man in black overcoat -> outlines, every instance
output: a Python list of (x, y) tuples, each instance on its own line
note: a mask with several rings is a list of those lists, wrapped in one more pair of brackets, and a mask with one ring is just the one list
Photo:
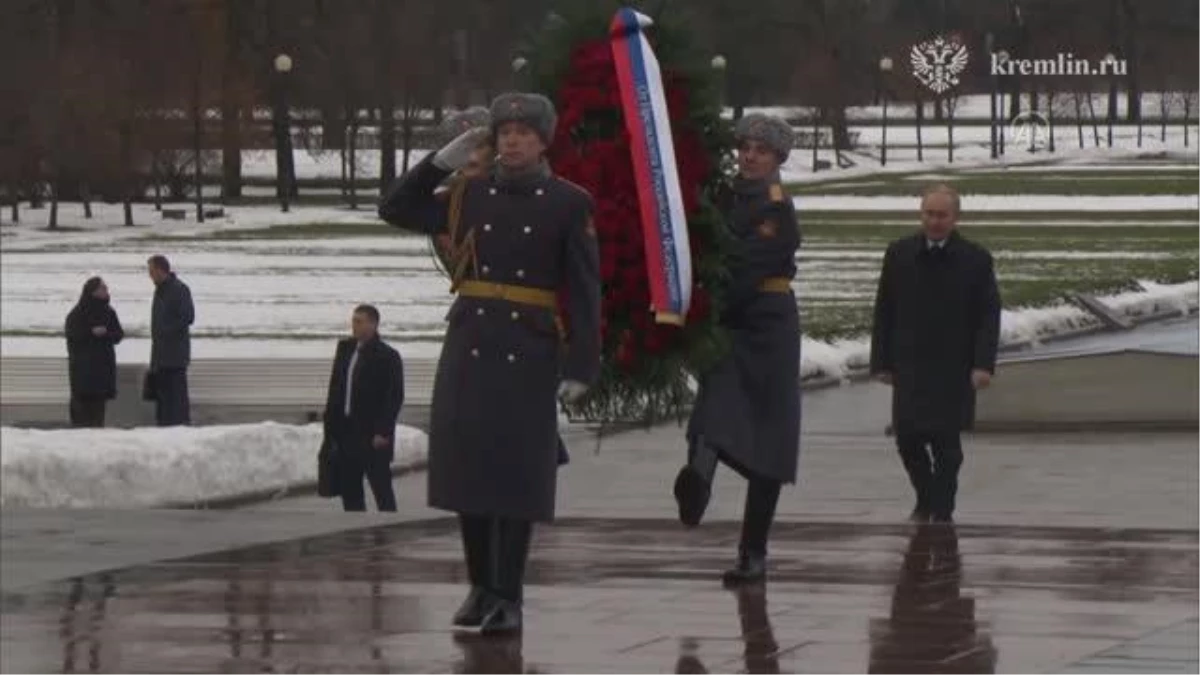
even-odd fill
[(976, 390), (987, 387), (994, 372), (999, 338), (1001, 303), (991, 253), (957, 232), (961, 201), (951, 186), (935, 185), (924, 190), (921, 205), (921, 231), (892, 242), (885, 253), (874, 308), (870, 371), (880, 381), (893, 387), (892, 423), (901, 459), (917, 496), (911, 518), (916, 521), (952, 522), (956, 502), (958, 473), (963, 461), (960, 433), (973, 427)]
[(800, 426), (800, 331), (797, 304), (791, 287), (800, 235), (792, 202), (780, 185), (779, 169), (793, 146), (793, 131), (784, 120), (759, 114), (743, 116), (736, 128), (739, 173), (721, 205), (734, 240), (730, 287), (722, 322), (732, 337), (732, 353), (702, 378), (688, 428), (689, 461), (676, 478), (674, 489), (681, 521), (690, 527), (699, 523), (708, 502), (717, 461), (726, 464), (748, 481), (742, 532), (736, 565), (722, 575), (725, 585), (759, 582), (765, 578), (767, 542), (782, 484), (796, 482)]
[(353, 311), (351, 323), (352, 336), (338, 342), (331, 374), (324, 416), (324, 424), (327, 447), (333, 453), (339, 490), (345, 511), (365, 511), (364, 476), (370, 485), (378, 510), (395, 512), (397, 508), (390, 467), (394, 457), (396, 423), (404, 400), (403, 365), (399, 353), (380, 338), (378, 331), (380, 315), (373, 305), (360, 305)]
[[(598, 245), (592, 219), (592, 199), (585, 190), (553, 175), (543, 155), (554, 136), (556, 117), (552, 102), (537, 94), (509, 93), (497, 97), (490, 108), (490, 128), (466, 131), (399, 178), (384, 195), (379, 208), (380, 217), (397, 227), (433, 235), (449, 233), (458, 274), (451, 289), (458, 295), (447, 314), (448, 325), (436, 374), (431, 413), (428, 483), (429, 506), (459, 513), (471, 591), (453, 621), (458, 626), (478, 626), (487, 634), (521, 631), (524, 571), (534, 522), (554, 519), (559, 446), (556, 396), (570, 401), (582, 396), (599, 375), (600, 278)], [(487, 133), (492, 134), (498, 158), (489, 173), (457, 183), (461, 193), (441, 200), (433, 192), (453, 172), (464, 165)], [(562, 288), (568, 292), (565, 321), (559, 321), (557, 295)]]
[(193, 299), (188, 286), (172, 271), (170, 261), (163, 255), (153, 255), (147, 262), (149, 275), (155, 286), (151, 315), (151, 344), (150, 369), (158, 426), (190, 425), (190, 402), (187, 374), (191, 354), (190, 329), (195, 319)]

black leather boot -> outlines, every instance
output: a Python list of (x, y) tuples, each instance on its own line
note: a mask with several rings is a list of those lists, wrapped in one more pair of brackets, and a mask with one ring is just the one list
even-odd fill
[(490, 519), (476, 516), (460, 515), (460, 524), (471, 589), (467, 597), (453, 617), (453, 625), (463, 627), (479, 627), (491, 608), (495, 598), (488, 590), (490, 583), (491, 540), (493, 527)]
[(495, 597), (481, 626), (481, 633), (485, 635), (501, 635), (519, 633), (523, 628), (523, 579), (532, 533), (532, 523), (524, 520), (501, 519), (496, 528), (497, 533), (493, 590)]
[(717, 459), (716, 453), (699, 438), (693, 445), (688, 464), (681, 469), (675, 481), (673, 493), (678, 506), (680, 522), (688, 527), (696, 527), (701, 521), (711, 498), (711, 484), (715, 471)]
[(726, 587), (733, 587), (764, 582), (766, 578), (766, 558), (764, 554), (749, 553), (744, 551), (739, 553), (738, 561), (734, 568), (726, 571), (721, 579)]

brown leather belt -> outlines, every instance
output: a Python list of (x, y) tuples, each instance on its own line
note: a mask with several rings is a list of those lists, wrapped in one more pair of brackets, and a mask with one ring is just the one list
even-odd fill
[(772, 293), (790, 293), (792, 289), (791, 285), (792, 279), (787, 277), (768, 277), (761, 282), (758, 288), (758, 291)]
[(497, 299), (535, 306), (553, 311), (557, 311), (557, 297), (555, 292), (546, 289), (468, 279), (461, 282), (455, 290), (460, 296), (489, 299)]

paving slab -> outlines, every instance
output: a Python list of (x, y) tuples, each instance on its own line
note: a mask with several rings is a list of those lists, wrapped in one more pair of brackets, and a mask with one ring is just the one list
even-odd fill
[(340, 671), (407, 672), (1107, 672), (1114, 668), (1145, 672), (1196, 672), (1198, 457), (1194, 433), (976, 435), (967, 437), (957, 529), (919, 528), (903, 522), (913, 499), (891, 439), (883, 435), (889, 393), (883, 386), (858, 385), (806, 393), (799, 484), (785, 490), (772, 540), (772, 579), (767, 588), (732, 594), (719, 588), (716, 576), (734, 557), (745, 487), (734, 473), (720, 472), (705, 525), (689, 532), (677, 524), (670, 485), (685, 453), (681, 427), (667, 426), (604, 438), (597, 454), (594, 436), (579, 427), (564, 430), (573, 461), (561, 469), (558, 523), (539, 530), (530, 561), (528, 627), (520, 641), (482, 641), (454, 633), (446, 623), (464, 592), (465, 576), (454, 522), (425, 506), (425, 476), (417, 474), (397, 478), (400, 514), (341, 514), (337, 502), (313, 497), (257, 504), (235, 511), (109, 510), (12, 510), (0, 511), (0, 670), (31, 672)]
[(447, 621), (463, 595), (466, 576), (455, 523), (449, 518), (386, 525), (138, 566), (3, 594), (0, 666), (6, 672), (962, 672), (1093, 672), (1117, 663), (1146, 672), (1173, 672), (1197, 661), (1195, 636), (1133, 651), (1136, 639), (1195, 619), (1197, 542), (1196, 533), (1120, 529), (837, 523), (782, 523), (775, 532), (772, 577), (766, 585), (733, 592), (720, 589), (717, 575), (737, 534), (737, 524), (717, 521), (689, 531), (668, 519), (571, 518), (538, 530), (528, 575), (526, 631), (517, 639), (488, 639), (451, 629)]

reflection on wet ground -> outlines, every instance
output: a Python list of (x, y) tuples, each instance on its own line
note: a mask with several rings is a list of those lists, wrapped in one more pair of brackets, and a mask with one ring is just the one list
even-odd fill
[(736, 592), (721, 590), (718, 577), (736, 545), (737, 524), (712, 523), (690, 532), (664, 520), (567, 519), (537, 533), (530, 565), (525, 635), (512, 640), (485, 639), (452, 631), (447, 621), (466, 591), (457, 532), (450, 519), (400, 524), (195, 557), (101, 574), (3, 596), (0, 618), (0, 659), (5, 672), (732, 672), (995, 672), (1063, 670), (1098, 672), (1087, 659), (1099, 655), (1135, 671), (1196, 670), (1195, 622), (1198, 560), (1196, 532), (1098, 529), (779, 523), (773, 535), (770, 583)]

